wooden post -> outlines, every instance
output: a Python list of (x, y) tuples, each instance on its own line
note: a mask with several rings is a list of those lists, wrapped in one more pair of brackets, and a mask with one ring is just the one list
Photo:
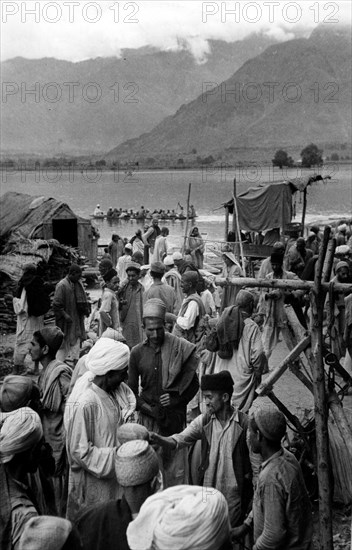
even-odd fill
[(184, 253), (187, 247), (186, 246), (188, 234), (189, 214), (190, 197), (191, 193), (191, 183), (189, 183), (187, 201), (187, 209), (186, 220), (185, 231), (183, 249), (183, 253)]
[(232, 227), (232, 231), (236, 233), (237, 228), (236, 221), (235, 203), (235, 199), (237, 195), (236, 178), (234, 178), (233, 183), (233, 196), (234, 204), (233, 208)]
[(237, 238), (239, 242), (239, 244), (241, 259), (243, 273), (246, 274), (245, 267), (244, 255), (242, 239), (241, 238), (241, 234), (240, 230), (238, 213), (237, 206), (237, 200), (235, 194), (233, 195), (234, 205), (234, 211), (236, 222), (236, 228)]
[(303, 192), (303, 201), (302, 218), (301, 223), (302, 225), (301, 236), (304, 237), (304, 227), (306, 214), (307, 202), (307, 187), (306, 187)]
[(229, 241), (228, 240), (229, 226), (229, 211), (228, 207), (225, 207), (225, 242)]
[(273, 385), (283, 374), (288, 368), (310, 344), (311, 339), (309, 334), (306, 338), (297, 344), (297, 345), (285, 358), (267, 377), (260, 385), (255, 391), (258, 396), (262, 396), (267, 394), (268, 392), (272, 390)]
[(315, 407), (316, 444), (317, 456), (317, 471), (319, 491), (319, 537), (320, 541), (319, 548), (322, 550), (333, 550), (332, 519), (331, 505), (332, 503), (332, 494), (329, 476), (330, 465), (329, 448), (328, 423), (328, 412), (323, 355), (323, 332), (322, 334), (323, 320), (324, 300), (325, 294), (321, 282), (323, 266), (331, 228), (325, 226), (323, 241), (321, 246), (317, 263), (314, 283), (314, 287), (310, 293), (312, 317), (311, 324), (311, 338), (312, 342), (311, 351), (312, 349), (311, 358), (314, 389)]
[(329, 241), (328, 248), (325, 261), (324, 263), (323, 272), (323, 281), (325, 282), (329, 282), (330, 280), (332, 268), (333, 266), (334, 256), (336, 248), (336, 239), (334, 238)]

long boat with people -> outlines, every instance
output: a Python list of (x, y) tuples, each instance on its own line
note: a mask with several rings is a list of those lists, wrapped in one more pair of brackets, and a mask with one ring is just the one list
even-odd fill
[[(180, 220), (187, 220), (187, 214), (181, 205), (176, 209), (155, 209), (153, 210), (147, 209), (142, 206), (139, 210), (135, 211), (132, 209), (110, 207), (105, 213), (101, 208), (99, 203), (90, 217), (96, 219), (121, 220), (128, 220), (133, 219), (142, 221), (147, 220), (151, 220), (153, 216), (157, 215), (162, 220), (169, 220), (173, 221)], [(195, 219), (197, 215), (194, 205), (190, 205), (188, 212), (188, 219)]]

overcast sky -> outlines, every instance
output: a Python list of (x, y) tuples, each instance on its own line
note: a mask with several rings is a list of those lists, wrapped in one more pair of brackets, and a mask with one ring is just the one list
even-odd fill
[(329, 27), (339, 24), (351, 24), (351, 2), (303, 1), (299, 2), (279, 1), (255, 1), (201, 2), (194, 0), (172, 1), (154, 0), (88, 2), (75, 0), (41, 1), (9, 1), (1, 0), (1, 61), (18, 56), (29, 58), (53, 57), (77, 62), (89, 58), (119, 56), (122, 48), (136, 48), (149, 45), (164, 49), (175, 49), (187, 46), (200, 62), (208, 50), (207, 39), (239, 40), (254, 32), (262, 32), (282, 40), (293, 38), (295, 32), (309, 32), (320, 23)]

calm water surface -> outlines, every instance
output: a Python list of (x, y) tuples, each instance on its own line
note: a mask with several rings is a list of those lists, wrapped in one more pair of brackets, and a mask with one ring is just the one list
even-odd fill
[[(220, 206), (232, 197), (233, 177), (237, 179), (237, 194), (262, 182), (275, 181), (314, 173), (314, 171), (295, 169), (281, 171), (270, 167), (252, 167), (244, 169), (228, 167), (195, 171), (156, 171), (134, 172), (131, 176), (122, 172), (70, 171), (53, 171), (2, 173), (1, 194), (11, 190), (36, 195), (50, 196), (67, 203), (78, 214), (84, 217), (89, 217), (98, 202), (105, 212), (110, 206), (137, 210), (142, 205), (151, 210), (155, 208), (176, 209), (179, 202), (186, 208), (188, 184), (192, 182), (191, 203), (195, 205), (198, 215), (196, 223), (205, 238), (217, 240), (222, 240), (224, 236), (224, 211)], [(324, 183), (313, 184), (309, 189), (308, 198), (307, 221), (327, 222), (329, 217), (352, 217), (352, 200), (351, 165), (327, 165), (318, 172), (323, 176), (330, 175), (331, 179)], [(119, 232), (123, 236), (131, 237), (138, 226), (137, 222), (133, 220), (127, 222), (95, 220), (101, 235), (101, 242), (107, 242), (113, 230)], [(185, 227), (185, 222), (162, 221), (159, 225), (167, 225), (170, 230), (170, 243), (176, 246), (181, 242)], [(299, 220), (302, 206), (299, 193), (296, 193), (296, 212)]]

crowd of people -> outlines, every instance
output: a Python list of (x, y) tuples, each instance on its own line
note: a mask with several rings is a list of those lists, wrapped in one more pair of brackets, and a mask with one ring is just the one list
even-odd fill
[[(146, 208), (142, 205), (139, 210), (135, 211), (132, 209), (120, 208), (116, 208), (109, 207), (106, 213), (101, 209), (99, 203), (94, 210), (93, 215), (96, 218), (106, 218), (109, 220), (125, 220), (134, 219), (142, 221), (152, 219), (153, 215), (157, 215), (162, 220), (169, 220), (173, 221), (178, 220), (185, 220), (187, 216), (186, 215), (183, 206), (179, 204), (177, 209), (155, 209), (152, 211)], [(194, 205), (190, 205), (188, 212), (188, 218), (193, 219), (197, 217)]]
[[(235, 254), (226, 248), (223, 252), (223, 272), (217, 277), (204, 269), (204, 243), (197, 228), (193, 228), (184, 253), (169, 250), (166, 231), (160, 230), (155, 216), (151, 227), (126, 242), (115, 234), (99, 266), (102, 290), (99, 307), (91, 312), (79, 265), (71, 265), (67, 275), (56, 285), (52, 302), (56, 325), (43, 325), (43, 315), (50, 306), (49, 291), (32, 265), (26, 265), (14, 301), (18, 322), (14, 373), (4, 378), (0, 393), (0, 547), (4, 550), (86, 549), (159, 550), (179, 549), (222, 550), (250, 548), (254, 550), (310, 550), (313, 532), (311, 505), (299, 463), (286, 447), (286, 421), (282, 411), (255, 398), (255, 391), (269, 367), (272, 351), (287, 328), (287, 307), (292, 307), (303, 327), (309, 316), (304, 291), (245, 289), (233, 282), (246, 275)], [(313, 227), (307, 239), (297, 238), (287, 245), (275, 243), (271, 255), (260, 265), (259, 278), (274, 279), (312, 278), (320, 244), (319, 228)], [(332, 352), (350, 369), (352, 333), (352, 294), (345, 296), (331, 288), (326, 326)], [(345, 227), (340, 227), (331, 281), (352, 283), (352, 240)], [(35, 377), (20, 372), (27, 351), (35, 366)], [(97, 335), (86, 324), (97, 319)]]

